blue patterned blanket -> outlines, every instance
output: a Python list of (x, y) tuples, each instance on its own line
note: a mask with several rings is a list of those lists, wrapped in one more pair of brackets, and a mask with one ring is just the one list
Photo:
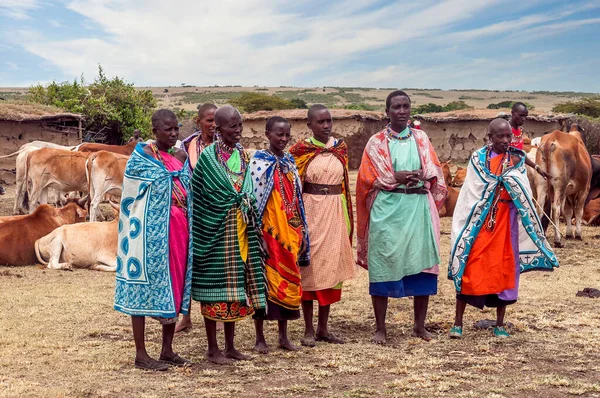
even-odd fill
[[(169, 265), (169, 226), (173, 178), (177, 177), (188, 192), (188, 218), (191, 219), (192, 192), (190, 188), (191, 176), (187, 160), (181, 171), (169, 172), (162, 163), (145, 153), (143, 149), (147, 144), (139, 143), (127, 163), (124, 176), (118, 228), (118, 241), (115, 298), (114, 309), (129, 315), (171, 318), (176, 316), (175, 304), (171, 284)], [(190, 300), (192, 268), (192, 237), (190, 233), (188, 261), (183, 299), (180, 313), (187, 314), (189, 310)]]

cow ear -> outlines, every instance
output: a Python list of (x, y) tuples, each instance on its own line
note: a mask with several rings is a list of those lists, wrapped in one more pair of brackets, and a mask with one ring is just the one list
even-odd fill
[(76, 212), (77, 212), (78, 217), (83, 218), (85, 218), (87, 215), (87, 211), (85, 209), (81, 208), (77, 208)]

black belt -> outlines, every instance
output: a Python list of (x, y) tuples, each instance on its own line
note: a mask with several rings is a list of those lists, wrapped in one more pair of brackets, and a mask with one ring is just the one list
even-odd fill
[(390, 191), (390, 192), (408, 194), (428, 194), (428, 190), (424, 188), (395, 188), (395, 189)]
[(305, 182), (303, 186), (303, 193), (307, 194), (320, 195), (337, 195), (342, 194), (342, 185), (340, 184), (336, 185), (318, 184), (313, 183)]

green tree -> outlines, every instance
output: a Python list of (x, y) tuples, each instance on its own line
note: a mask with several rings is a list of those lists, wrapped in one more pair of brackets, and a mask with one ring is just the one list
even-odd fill
[(60, 107), (68, 112), (79, 113), (85, 117), (84, 128), (95, 132), (102, 130), (107, 131), (108, 141), (114, 143), (126, 140), (133, 135), (134, 129), (140, 129), (145, 138), (149, 138), (151, 134), (151, 116), (156, 106), (156, 101), (150, 90), (136, 90), (133, 83), (129, 83), (118, 77), (107, 79), (101, 66), (98, 66), (98, 75), (91, 84), (86, 85), (83, 77), (72, 82), (66, 82), (58, 83), (54, 81), (47, 86), (37, 85), (30, 88), (28, 94), (28, 99), (33, 102)]
[[(518, 101), (512, 101), (508, 100), (506, 101), (501, 101), (503, 102), (489, 104), (486, 109), (509, 109)], [(528, 110), (532, 110), (535, 109), (535, 106), (526, 102), (523, 103), (527, 106)]]
[(255, 92), (245, 92), (240, 97), (230, 100), (231, 104), (244, 112), (250, 113), (262, 110), (269, 111), (287, 109), (293, 109), (297, 107), (292, 102), (278, 96)]
[(451, 111), (471, 109), (473, 109), (474, 108), (461, 100), (457, 101), (454, 101), (447, 104), (443, 107), (444, 111), (444, 112)]
[(594, 97), (583, 98), (577, 101), (570, 101), (563, 103), (558, 104), (551, 109), (555, 112), (566, 113), (573, 113), (578, 115), (582, 115), (594, 118), (600, 118), (600, 96), (596, 96)]

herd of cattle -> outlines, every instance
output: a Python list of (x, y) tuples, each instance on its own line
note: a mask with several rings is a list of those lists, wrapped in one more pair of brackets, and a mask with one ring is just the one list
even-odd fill
[[(106, 199), (116, 211), (122, 188), (125, 165), (137, 143), (133, 142), (122, 146), (86, 143), (73, 147), (66, 147), (48, 142), (36, 141), (24, 145), (16, 152), (2, 157), (16, 157), (16, 183), (14, 216), (0, 217), (0, 240), (3, 244), (0, 250), (0, 265), (25, 265), (39, 263), (45, 264), (52, 269), (70, 269), (74, 267), (83, 267), (104, 271), (115, 271), (118, 226), (116, 217), (112, 222), (97, 222), (106, 220), (98, 205)], [(57, 207), (47, 204), (50, 189), (55, 193)], [(90, 222), (84, 222), (88, 217), (88, 208)], [(80, 199), (74, 198), (79, 191)], [(63, 196), (65, 192), (71, 194)]]
[[(24, 265), (42, 263), (53, 269), (68, 269), (82, 267), (104, 271), (115, 271), (116, 265), (118, 219), (106, 223), (99, 205), (107, 201), (117, 212), (126, 162), (138, 143), (134, 142), (121, 146), (86, 143), (71, 148), (47, 142), (36, 141), (24, 145), (16, 152), (2, 157), (16, 157), (16, 184), (14, 216), (0, 217), (0, 265)], [(561, 218), (567, 221), (566, 238), (573, 237), (573, 215), (575, 220), (575, 238), (581, 238), (581, 225), (597, 223), (600, 213), (600, 157), (590, 156), (585, 147), (585, 134), (574, 124), (569, 132), (556, 131), (532, 141), (526, 139), (524, 147), (527, 156), (552, 177), (547, 181), (531, 168), (527, 170), (538, 212), (541, 216), (550, 215), (555, 229), (555, 246), (562, 246), (559, 224)], [(467, 170), (459, 166), (452, 177), (450, 163), (443, 163), (442, 167), (449, 194), (440, 212), (441, 217), (451, 217)], [(58, 208), (48, 204), (49, 189), (55, 193)], [(76, 198), (75, 192), (80, 192), (80, 199)], [(70, 193), (70, 198), (62, 193)]]

